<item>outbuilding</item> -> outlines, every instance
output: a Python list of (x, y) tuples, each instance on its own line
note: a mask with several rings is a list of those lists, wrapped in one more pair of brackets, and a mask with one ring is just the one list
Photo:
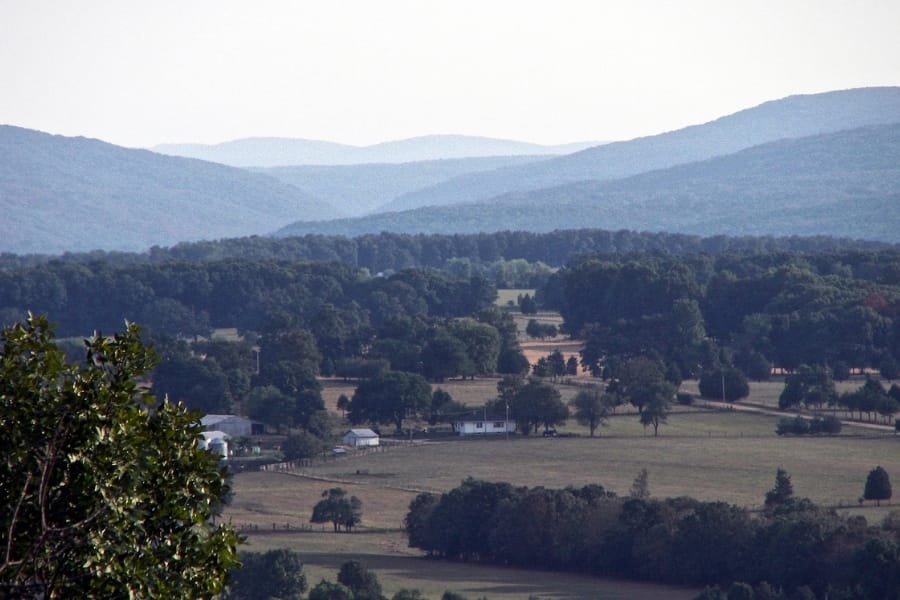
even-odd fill
[(264, 424), (253, 421), (245, 417), (235, 415), (209, 414), (201, 417), (201, 424), (206, 431), (214, 430), (221, 431), (233, 437), (241, 437), (265, 434), (265, 429)]
[(380, 442), (379, 434), (370, 429), (364, 427), (359, 429), (352, 429), (343, 436), (343, 445), (355, 448), (379, 446)]

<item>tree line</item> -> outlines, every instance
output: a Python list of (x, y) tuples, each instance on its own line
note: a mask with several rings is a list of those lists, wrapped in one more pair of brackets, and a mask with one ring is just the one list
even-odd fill
[(900, 527), (892, 517), (879, 526), (870, 526), (862, 516), (843, 516), (794, 495), (788, 474), (779, 471), (774, 489), (765, 495), (765, 509), (753, 515), (747, 509), (721, 502), (702, 502), (688, 497), (650, 499), (646, 485), (637, 481), (631, 495), (622, 498), (598, 485), (560, 489), (518, 487), (470, 479), (443, 495), (420, 494), (412, 502), (405, 521), (410, 545), (440, 558), (556, 570), (565, 570), (683, 585), (727, 586), (737, 583), (772, 595), (757, 596), (768, 598), (898, 598), (900, 570)]
[(760, 237), (700, 236), (659, 232), (639, 232), (627, 230), (571, 229), (543, 233), (516, 231), (470, 234), (405, 234), (385, 232), (352, 237), (311, 234), (293, 237), (276, 238), (255, 236), (229, 239), (180, 243), (170, 247), (153, 247), (142, 253), (96, 251), (85, 253), (66, 253), (60, 256), (0, 254), (0, 271), (31, 267), (53, 261), (87, 264), (100, 261), (119, 266), (145, 263), (184, 262), (212, 262), (229, 259), (256, 261), (294, 261), (337, 262), (376, 273), (413, 268), (443, 269), (457, 261), (474, 269), (495, 270), (507, 281), (496, 280), (501, 287), (533, 287), (523, 284), (532, 275), (521, 271), (524, 265), (520, 262), (507, 265), (497, 261), (523, 261), (527, 264), (543, 263), (552, 267), (561, 267), (575, 255), (587, 253), (619, 254), (646, 253), (684, 254), (765, 253), (781, 252), (812, 253), (853, 250), (865, 252), (892, 248), (886, 243), (832, 238), (826, 236)]

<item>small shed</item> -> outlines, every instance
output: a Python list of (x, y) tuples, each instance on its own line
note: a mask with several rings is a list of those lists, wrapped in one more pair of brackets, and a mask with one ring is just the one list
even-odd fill
[(487, 414), (476, 410), (475, 412), (460, 416), (452, 424), (453, 431), (458, 435), (477, 435), (502, 434), (515, 431), (516, 423), (512, 420), (508, 420), (503, 416)]
[(343, 436), (343, 445), (355, 448), (379, 446), (380, 440), (379, 435), (372, 430), (367, 428), (352, 429)]

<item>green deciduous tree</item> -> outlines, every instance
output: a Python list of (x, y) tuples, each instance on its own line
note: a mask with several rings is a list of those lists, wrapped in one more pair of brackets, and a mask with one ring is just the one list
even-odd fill
[(699, 381), (699, 391), (704, 398), (734, 402), (747, 397), (749, 393), (749, 385), (745, 376), (740, 370), (733, 368), (719, 368), (704, 372)]
[(510, 413), (524, 433), (535, 431), (542, 426), (547, 429), (555, 425), (564, 423), (568, 416), (568, 406), (562, 402), (559, 391), (550, 384), (537, 380), (530, 380), (514, 393), (509, 404)]
[(414, 373), (386, 371), (369, 380), (363, 382), (357, 387), (349, 406), (348, 417), (351, 423), (357, 424), (368, 422), (373, 424), (386, 423), (394, 424), (398, 433), (402, 428), (402, 423), (407, 418), (427, 413), (430, 408), (432, 392), (431, 387), (425, 379)]
[(772, 490), (767, 492), (765, 498), (765, 506), (768, 508), (774, 508), (782, 505), (788, 502), (793, 496), (793, 488), (790, 476), (784, 469), (779, 468), (776, 473), (775, 484)]
[(302, 565), (299, 554), (291, 550), (277, 549), (260, 553), (256, 552), (240, 553), (241, 567), (233, 571), (227, 596), (228, 600), (268, 600), (275, 598), (286, 600), (299, 598), (307, 587), (307, 582), (302, 570)]
[(868, 473), (863, 496), (866, 500), (875, 500), (880, 507), (880, 500), (889, 500), (892, 496), (892, 490), (889, 476), (886, 470), (882, 466), (878, 466)]
[(311, 589), (307, 600), (354, 600), (353, 592), (343, 584), (327, 581), (323, 579)]
[(603, 426), (607, 424), (608, 417), (615, 402), (615, 398), (609, 394), (604, 393), (598, 387), (592, 387), (579, 391), (570, 403), (575, 409), (574, 416), (579, 424), (589, 427), (591, 437), (593, 437), (598, 426)]
[(349, 561), (342, 564), (337, 577), (338, 581), (352, 591), (354, 600), (381, 600), (382, 588), (375, 574), (358, 561)]
[(322, 523), (331, 522), (335, 532), (339, 532), (343, 528), (348, 532), (361, 521), (362, 511), (362, 502), (355, 496), (347, 497), (346, 491), (341, 488), (332, 488), (322, 493), (322, 499), (314, 507), (310, 523)]
[(460, 339), (444, 330), (440, 330), (433, 335), (424, 346), (421, 353), (422, 372), (429, 379), (440, 382), (450, 377), (474, 375), (475, 367), (469, 357), (466, 346)]
[(322, 439), (306, 431), (302, 431), (292, 434), (287, 437), (282, 445), (282, 449), (285, 460), (290, 461), (312, 458), (318, 455), (323, 449), (324, 445)]
[(462, 319), (451, 323), (449, 328), (452, 334), (463, 343), (474, 371), (474, 375), (488, 375), (496, 372), (501, 342), (500, 335), (495, 327), (469, 319)]
[(650, 498), (649, 479), (649, 474), (646, 468), (643, 467), (633, 482), (628, 497), (645, 500)]
[(198, 447), (200, 425), (196, 414), (187, 412), (183, 406), (165, 403), (153, 409), (153, 398), (139, 389), (136, 381), (154, 365), (154, 354), (142, 344), (138, 326), (131, 325), (111, 338), (98, 334), (86, 341), (86, 360), (80, 365), (68, 364), (53, 343), (52, 329), (46, 317), (29, 317), (26, 322), (4, 330), (0, 370), (0, 452), (4, 458), (0, 470), (0, 548), (0, 597), (123, 597), (210, 598), (222, 589), (227, 571), (237, 564), (237, 536), (230, 527), (211, 524), (228, 490), (225, 472), (214, 456)]
[(642, 394), (642, 409), (639, 416), (639, 420), (644, 427), (652, 426), (654, 430), (654, 436), (658, 436), (658, 429), (659, 425), (667, 422), (667, 418), (670, 411), (671, 402), (675, 394), (675, 387), (671, 384), (667, 382), (657, 382), (644, 390)]

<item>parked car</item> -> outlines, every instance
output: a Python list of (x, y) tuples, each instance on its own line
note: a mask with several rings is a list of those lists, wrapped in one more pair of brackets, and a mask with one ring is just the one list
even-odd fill
[(554, 429), (545, 429), (543, 433), (543, 437), (557, 437), (558, 435), (557, 431)]

